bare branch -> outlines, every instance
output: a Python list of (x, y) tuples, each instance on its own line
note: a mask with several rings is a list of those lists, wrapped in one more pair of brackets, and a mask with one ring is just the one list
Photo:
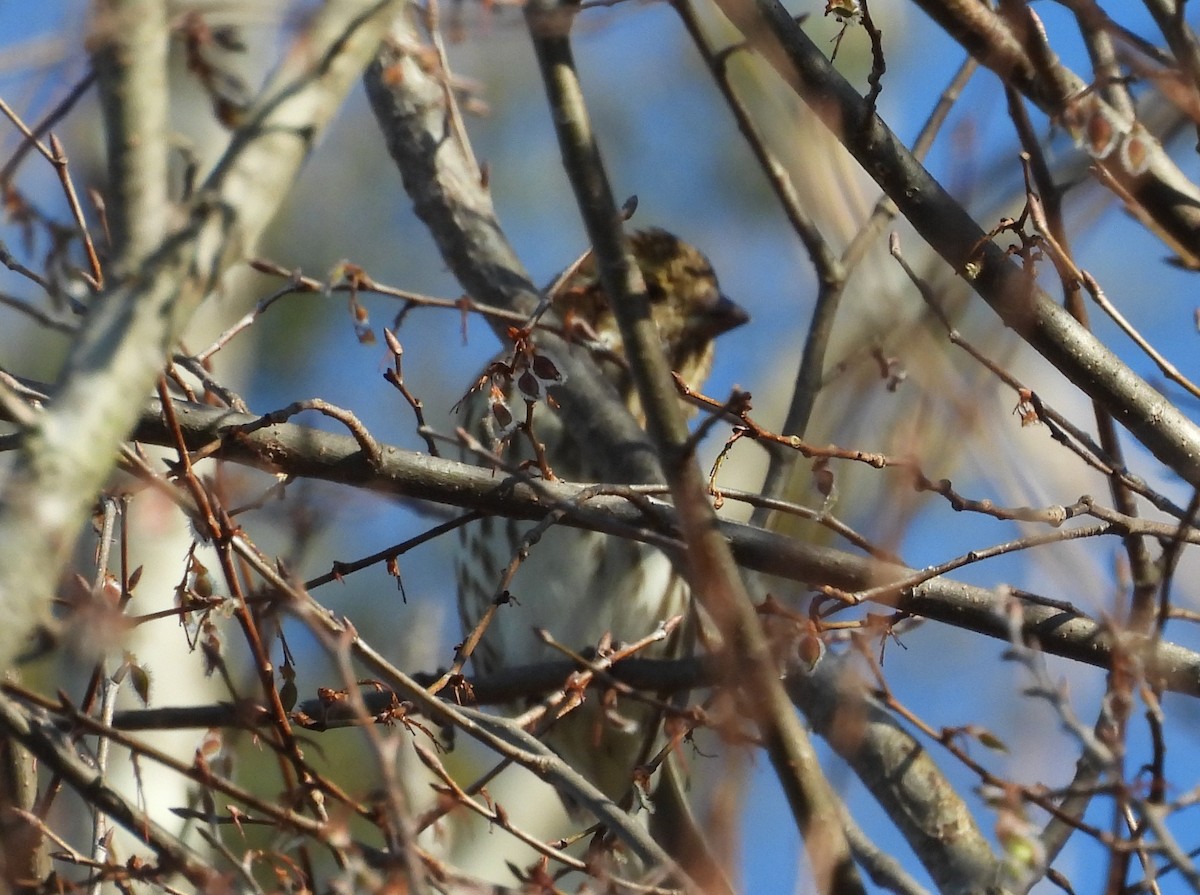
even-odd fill
[[(380, 445), (381, 465), (373, 469), (355, 438), (283, 423), (228, 439), (224, 435), (261, 418), (197, 405), (178, 405), (178, 425), (189, 447), (213, 456), (269, 470), (339, 482), (381, 493), (437, 502), (515, 518), (539, 520), (555, 510), (565, 509), (563, 523), (626, 537), (632, 525), (641, 532), (638, 538), (667, 550), (677, 549), (675, 516), (667, 505), (650, 500), (633, 504), (621, 497), (599, 497), (577, 504), (580, 486), (494, 477), (490, 470)], [(851, 592), (917, 574), (910, 569), (803, 542), (741, 524), (720, 521), (718, 527), (741, 566), (792, 580), (828, 584)], [(1010, 639), (1002, 602), (993, 590), (936, 578), (903, 593), (881, 592), (884, 605), (1005, 640)], [(1113, 641), (1110, 629), (1064, 602), (1019, 593), (1024, 603), (1024, 636), (1048, 652), (1103, 668), (1111, 667)], [(1200, 697), (1200, 655), (1176, 644), (1133, 639), (1149, 650), (1146, 662), (1168, 690)], [(152, 408), (134, 434), (138, 440), (171, 445), (170, 433)]]
[(396, 1), (343, 0), (325, 6), (306, 35), (307, 52), (295, 54), (265, 91), (248, 123), (236, 135), (228, 152), (190, 206), (187, 226), (171, 236), (135, 282), (120, 285), (104, 296), (74, 351), (48, 409), (25, 434), (15, 467), (7, 477), (0, 498), (0, 668), (11, 663), (42, 616), (59, 573), (96, 494), (114, 465), (118, 447), (139, 416), (138, 401), (129, 398), (147, 394), (187, 320), (226, 270), (249, 253), (286, 194), (316, 135), (331, 117), (377, 44)]

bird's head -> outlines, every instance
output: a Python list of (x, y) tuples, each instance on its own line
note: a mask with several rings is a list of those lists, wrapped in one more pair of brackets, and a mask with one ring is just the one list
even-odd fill
[[(745, 311), (722, 293), (710, 261), (696, 248), (663, 229), (652, 228), (634, 232), (630, 238), (634, 254), (644, 279), (651, 312), (670, 366), (690, 387), (699, 389), (711, 369), (715, 337), (749, 320)], [(595, 262), (590, 256), (562, 286), (555, 298), (555, 306), (563, 317), (570, 317), (592, 329), (599, 340), (621, 361), (624, 357), (618, 326), (606, 295), (600, 286)]]

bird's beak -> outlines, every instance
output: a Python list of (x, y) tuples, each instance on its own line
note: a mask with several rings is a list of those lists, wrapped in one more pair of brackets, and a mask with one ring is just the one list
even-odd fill
[(722, 293), (710, 315), (714, 337), (749, 322), (750, 317), (746, 310)]

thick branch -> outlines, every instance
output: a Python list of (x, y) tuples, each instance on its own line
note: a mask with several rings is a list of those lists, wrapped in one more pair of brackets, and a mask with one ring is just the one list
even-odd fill
[(572, 9), (553, 0), (534, 0), (526, 8), (526, 16), (545, 85), (565, 167), (591, 241), (601, 281), (620, 328), (625, 353), (654, 444), (662, 460), (686, 550), (682, 565), (693, 593), (733, 649), (725, 673), (730, 680), (740, 677), (762, 739), (804, 840), (817, 890), (848, 895), (864, 890), (841, 825), (841, 804), (823, 773), (809, 737), (801, 725), (780, 682), (777, 667), (753, 605), (709, 502), (655, 322), (651, 319), (646, 287), (621, 226), (621, 217), (599, 154), (567, 34)]
[(855, 655), (825, 656), (811, 675), (799, 673), (790, 676), (787, 687), (815, 729), (854, 770), (896, 825), (944, 895), (968, 895), (982, 888), (998, 891), (1003, 869), (966, 805), (927, 752), (882, 706), (868, 697), (851, 666)]
[(142, 401), (190, 317), (226, 270), (248, 253), (290, 189), (302, 161), (376, 47), (397, 0), (341, 0), (324, 6), (303, 38), (305, 52), (295, 52), (265, 92), (223, 160), (191, 205), (188, 223), (144, 264), (140, 277), (101, 296), (67, 364), (48, 408), (26, 429), (15, 461), (0, 494), (0, 668), (9, 666), (46, 610), (59, 575), (97, 494), (113, 468), (119, 447), (137, 421)]
[(99, 45), (93, 57), (104, 118), (109, 179), (106, 203), (113, 247), (113, 264), (119, 278), (132, 272), (158, 246), (167, 230), (169, 211), (167, 163), (168, 97), (167, 72), (168, 27), (165, 5), (159, 0), (110, 0), (99, 4), (97, 38)]
[(729, 0), (719, 0), (719, 5), (802, 98), (811, 105), (932, 248), (963, 277), (1005, 322), (1087, 395), (1104, 407), (1162, 462), (1194, 486), (1200, 486), (1200, 430), (1171, 403), (1134, 372), (1052, 300), (989, 239), (971, 217), (918, 162), (810, 40), (787, 11), (774, 0), (759, 0), (753, 9)]
[(22, 712), (12, 700), (0, 697), (0, 729), (5, 740), (20, 743), (63, 779), (93, 806), (124, 827), (136, 840), (144, 843), (156, 854), (163, 869), (181, 874), (199, 890), (206, 890), (215, 883), (218, 873), (172, 834), (161, 827), (145, 813), (130, 803), (104, 781), (103, 776), (94, 766), (77, 755), (74, 748), (64, 748), (65, 738), (51, 720), (37, 717), (36, 712)]
[[(1013, 86), (1053, 119), (1062, 115), (1067, 98), (1078, 97), (1089, 85), (1063, 65), (1048, 45), (1033, 43), (1042, 39), (1035, 29), (1024, 28), (1029, 46), (1023, 46), (1005, 20), (988, 5), (970, 0), (916, 0), (917, 4), (982, 64), (995, 71), (1002, 81)], [(1191, 261), (1200, 256), (1200, 188), (1191, 182), (1155, 140), (1147, 140), (1146, 170), (1136, 175), (1126, 171), (1116, 152), (1095, 161), (1148, 212), (1160, 237)], [(1125, 111), (1108, 104), (1106, 85), (1097, 83), (1096, 99), (1103, 113), (1128, 130), (1135, 124)], [(1185, 67), (1194, 60), (1194, 45), (1180, 58)], [(1160, 4), (1150, 2), (1151, 13)]]
[[(242, 434), (232, 432), (261, 418), (194, 404), (176, 404), (177, 420), (189, 449), (208, 448), (213, 456), (275, 472), (339, 482), (381, 493), (469, 508), (520, 519), (540, 520), (559, 507), (568, 509), (564, 524), (627, 536), (630, 526), (642, 526), (641, 539), (667, 549), (677, 548), (675, 515), (669, 506), (652, 500), (653, 519), (622, 497), (596, 497), (576, 506), (573, 502), (582, 488), (578, 485), (520, 481), (496, 476), (489, 470), (384, 445), (378, 465), (372, 466), (353, 437), (283, 423)], [(806, 543), (741, 524), (721, 521), (719, 528), (741, 566), (780, 577), (853, 591), (912, 576), (912, 569)], [(887, 600), (887, 606), (1010, 642), (1010, 632), (1004, 602), (996, 591), (938, 577)], [(1024, 637), (1052, 654), (1106, 669), (1113, 664), (1112, 630), (1071, 607), (1015, 592), (1011, 595), (1021, 602)], [(1147, 639), (1125, 634), (1122, 638), (1123, 649), (1145, 648), (1148, 671), (1169, 690), (1200, 697), (1200, 654), (1168, 642), (1152, 644)], [(173, 437), (154, 408), (142, 418), (134, 437), (155, 444), (174, 444)], [(1080, 602), (1095, 602), (1090, 595), (1080, 595)]]
[[(364, 81), (374, 113), (419, 217), (426, 223), (448, 267), (473, 300), (532, 316), (541, 301), (538, 292), (507, 240), (464, 135), (455, 128), (448, 84), (422, 63), (421, 48), (406, 17), (396, 21), (391, 40), (365, 74)], [(540, 347), (551, 354), (566, 378), (559, 391), (566, 422), (579, 443), (598, 445), (592, 456), (609, 479), (626, 482), (654, 482), (663, 480), (658, 458), (645, 432), (638, 426), (611, 385), (587, 355), (572, 351), (560, 337), (543, 331), (536, 336)], [(506, 345), (508, 322), (497, 320), (491, 325)]]

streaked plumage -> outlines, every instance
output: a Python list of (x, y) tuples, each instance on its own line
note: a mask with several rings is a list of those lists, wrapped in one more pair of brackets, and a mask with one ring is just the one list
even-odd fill
[[(687, 586), (663, 554), (634, 542), (557, 526), (544, 534), (521, 567), (509, 589), (518, 603), (501, 607), (473, 655), (475, 672), (484, 676), (499, 668), (562, 659), (561, 655), (540, 641), (533, 628), (547, 628), (558, 641), (579, 652), (595, 646), (607, 631), (621, 643), (644, 637), (666, 618), (686, 612)], [(714, 336), (746, 320), (744, 313), (721, 295), (710, 264), (700, 252), (665, 231), (642, 230), (631, 237), (670, 366), (691, 386), (700, 387), (711, 368)], [(598, 699), (592, 693), (585, 704), (557, 724), (546, 741), (617, 802), (630, 791), (633, 770), (649, 740), (653, 713), (633, 704), (618, 706), (619, 716), (602, 716), (596, 707)], [(462, 530), (456, 566), (460, 613), (465, 632), (471, 630), (490, 604), (505, 569), (530, 524), (491, 517)], [(589, 258), (558, 291), (553, 304), (558, 316), (608, 349), (600, 366), (637, 416), (637, 402), (624, 367), (618, 328)], [(534, 412), (534, 429), (554, 473), (563, 480), (589, 482), (598, 479), (590, 445), (576, 443), (555, 410), (540, 400)], [(464, 402), (461, 424), (486, 445), (497, 432), (491, 406), (495, 398), (486, 384)], [(533, 458), (528, 444), (520, 434), (507, 437), (503, 455), (517, 462)], [(524, 419), (525, 401), (511, 383), (499, 382), (514, 417)], [(641, 654), (661, 656), (680, 646), (668, 643)]]

